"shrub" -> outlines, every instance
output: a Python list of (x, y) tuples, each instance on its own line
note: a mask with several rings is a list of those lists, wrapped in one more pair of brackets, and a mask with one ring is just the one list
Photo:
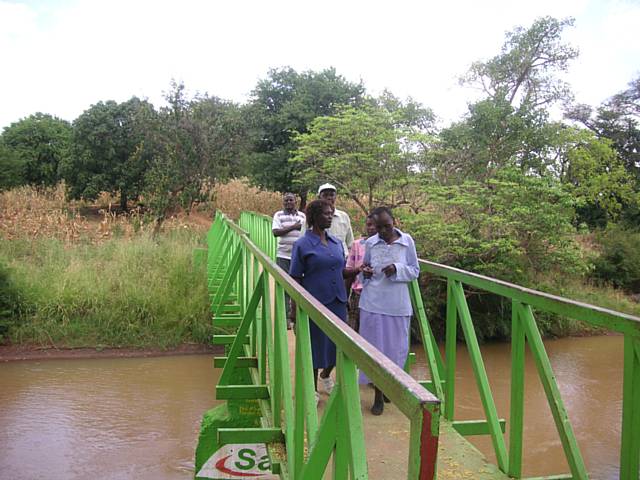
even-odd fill
[[(425, 189), (429, 199), (424, 211), (414, 214), (398, 212), (403, 227), (414, 236), (419, 256), (440, 263), (537, 289), (538, 278), (555, 278), (559, 281), (584, 274), (588, 267), (574, 238), (576, 229), (571, 225), (575, 214), (571, 198), (553, 181), (541, 178), (524, 176), (518, 171), (505, 170), (485, 183), (471, 182), (453, 186), (431, 186)], [(508, 337), (511, 326), (510, 301), (471, 289), (468, 300), (479, 337), (487, 339)], [(442, 321), (446, 296), (446, 282), (428, 281), (422, 286), (431, 318)], [(543, 333), (556, 334), (554, 321), (540, 320)], [(433, 326), (435, 331), (444, 330), (441, 324)]]
[(17, 319), (21, 309), (22, 301), (21, 295), (18, 289), (13, 282), (10, 271), (4, 263), (0, 260), (0, 343), (3, 343), (10, 334), (12, 329), (17, 323)]
[(640, 232), (632, 230), (627, 230), (619, 226), (613, 226), (600, 234), (597, 239), (601, 245), (602, 251), (601, 255), (594, 260), (594, 276), (598, 279), (608, 282), (617, 288), (621, 288), (633, 293), (640, 293)]

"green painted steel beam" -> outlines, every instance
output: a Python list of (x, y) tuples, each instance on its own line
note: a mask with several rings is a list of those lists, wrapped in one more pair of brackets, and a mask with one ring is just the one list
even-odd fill
[[(419, 384), (429, 391), (430, 392), (435, 395), (435, 387), (432, 380), (427, 380), (423, 381), (419, 381)], [(445, 380), (441, 380), (441, 384), (443, 387), (447, 384)]]
[(541, 336), (534, 319), (530, 306), (526, 305), (519, 309), (526, 337), (529, 343), (538, 372), (563, 448), (569, 467), (574, 478), (578, 480), (588, 480), (588, 474), (570, 422), (547, 354)]
[[(463, 436), (485, 435), (490, 433), (488, 424), (486, 420), (466, 420), (464, 421), (453, 421), (452, 425), (459, 434)], [(498, 419), (498, 421), (503, 434), (506, 430), (506, 419)]]
[(558, 475), (547, 476), (539, 477), (527, 477), (521, 480), (573, 480), (574, 477), (570, 474), (560, 474)]
[(212, 317), (215, 327), (238, 327), (241, 323), (242, 317), (235, 315), (232, 316), (230, 315), (223, 316), (217, 317)]
[[(255, 357), (238, 357), (236, 364), (237, 367), (246, 367), (255, 368), (257, 367), (258, 359)], [(214, 357), (214, 368), (223, 368), (227, 361), (228, 357)]]
[(505, 473), (508, 469), (508, 459), (504, 437), (500, 428), (498, 421), (497, 412), (480, 349), (473, 325), (470, 312), (466, 300), (462, 286), (459, 282), (453, 282), (451, 292), (454, 296), (460, 321), (464, 334), (474, 375), (483, 407), (487, 420), (491, 438), (499, 468)]
[[(212, 345), (232, 345), (236, 338), (236, 335), (214, 335), (212, 341)], [(249, 344), (250, 339), (246, 335), (243, 344)]]
[(422, 271), (427, 272), (466, 284), (508, 298), (519, 301), (545, 311), (579, 320), (608, 329), (631, 335), (640, 338), (640, 318), (635, 316), (545, 293), (486, 276), (420, 259), (419, 261)]
[(620, 480), (638, 480), (640, 476), (640, 353), (640, 342), (625, 335), (624, 344), (623, 396), (620, 468)]
[(219, 428), (217, 432), (218, 440), (219, 444), (240, 444), (263, 443), (282, 443), (284, 440), (283, 432), (277, 428)]
[(522, 467), (523, 434), (524, 410), (524, 383), (525, 361), (525, 332), (521, 316), (522, 304), (513, 300), (512, 305), (511, 363), (510, 408), (509, 457), (509, 463), (508, 474), (512, 477), (517, 478), (521, 477)]
[(216, 398), (219, 400), (242, 399), (269, 399), (269, 393), (267, 385), (216, 385)]

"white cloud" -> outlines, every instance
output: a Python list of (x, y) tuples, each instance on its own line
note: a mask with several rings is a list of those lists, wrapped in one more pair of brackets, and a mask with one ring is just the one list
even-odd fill
[(328, 0), (319, 4), (294, 0), (214, 2), (192, 0), (159, 2), (114, 0), (109, 2), (53, 1), (38, 7), (0, 1), (0, 48), (3, 53), (3, 74), (0, 78), (0, 127), (39, 110), (72, 120), (93, 103), (111, 98), (122, 102), (133, 95), (145, 96), (158, 105), (172, 77), (185, 82), (187, 88), (243, 102), (268, 68), (289, 65), (300, 71), (335, 66), (338, 72), (354, 82), (362, 79), (369, 90), (376, 93), (387, 87), (399, 96), (411, 96), (431, 107), (447, 121), (462, 115), (475, 92), (459, 87), (456, 80), (474, 60), (491, 57), (499, 51), (505, 32), (519, 25), (528, 25), (539, 15), (576, 16), (576, 28), (565, 37), (581, 48), (582, 54), (568, 76), (580, 100), (595, 104), (624, 87), (638, 69), (638, 42), (634, 42), (634, 25), (639, 25), (640, 6), (627, 3), (582, 0), (525, 2), (504, 1), (480, 2), (371, 1)]

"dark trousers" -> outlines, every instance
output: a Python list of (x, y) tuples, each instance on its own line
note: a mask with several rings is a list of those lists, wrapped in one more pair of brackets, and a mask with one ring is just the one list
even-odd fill
[[(290, 265), (291, 261), (292, 260), (280, 257), (276, 257), (276, 264), (286, 272), (289, 273)], [(287, 315), (287, 317), (290, 321), (293, 317), (295, 312), (292, 312), (291, 304), (291, 300), (288, 294), (285, 293), (285, 304)]]

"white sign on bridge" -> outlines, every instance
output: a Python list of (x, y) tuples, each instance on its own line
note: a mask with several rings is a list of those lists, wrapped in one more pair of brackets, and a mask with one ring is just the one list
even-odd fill
[(204, 478), (218, 480), (245, 480), (249, 479), (264, 480), (277, 480), (279, 477), (271, 473), (271, 464), (264, 444), (234, 444), (232, 445), (224, 445), (211, 456), (196, 475), (199, 478)]

